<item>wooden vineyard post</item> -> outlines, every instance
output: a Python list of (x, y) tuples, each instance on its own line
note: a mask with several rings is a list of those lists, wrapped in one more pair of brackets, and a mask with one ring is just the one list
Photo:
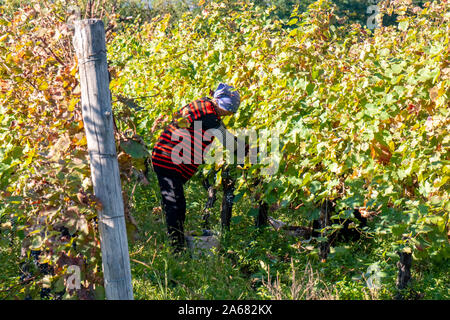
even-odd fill
[(329, 226), (330, 224), (329, 217), (330, 219), (332, 208), (332, 202), (327, 199), (324, 202), (321, 206), (320, 211), (319, 223), (320, 229), (325, 230), (321, 232), (321, 236), (322, 238), (326, 238), (328, 240), (323, 240), (320, 242), (319, 249), (319, 256), (322, 262), (325, 262), (327, 258), (330, 251), (330, 242), (328, 237), (325, 228)]
[(401, 252), (397, 252), (400, 258), (399, 262), (397, 264), (399, 272), (398, 273), (397, 283), (397, 288), (400, 290), (406, 289), (411, 279), (411, 271), (412, 259), (412, 255), (411, 253), (403, 252), (399, 251)]
[[(255, 218), (255, 226), (259, 228), (266, 226), (269, 224), (268, 215), (269, 211), (269, 207), (268, 203), (261, 199), (262, 195), (257, 195), (254, 200), (258, 202), (258, 213), (256, 217)], [(255, 187), (261, 184), (263, 184), (262, 183), (261, 179), (257, 179), (255, 183), (254, 184)]]
[(107, 64), (104, 24), (100, 19), (88, 19), (75, 22), (75, 28), (74, 45), (78, 59), (81, 90), (82, 113), (90, 160), (91, 173), (95, 196), (102, 202), (102, 208), (98, 214), (98, 218), (106, 297), (110, 300), (132, 300), (133, 296), (129, 256), (122, 193), (113, 127), (111, 100)]
[(205, 229), (210, 229), (209, 220), (211, 213), (211, 211), (217, 198), (216, 197), (216, 193), (217, 191), (213, 184), (209, 183), (208, 177), (207, 177), (203, 180), (203, 184), (208, 194), (208, 198), (204, 208), (204, 213), (202, 217), (203, 222), (202, 223), (202, 227)]
[(230, 170), (228, 167), (222, 171), (222, 178), (223, 192), (224, 192), (221, 209), (221, 222), (223, 230), (230, 230), (230, 225), (232, 214), (232, 210), (234, 198), (235, 183), (234, 179), (230, 176)]
[(259, 203), (258, 214), (255, 220), (255, 223), (256, 227), (261, 227), (266, 226), (268, 225), (268, 221), (269, 205), (265, 202), (262, 199)]
[[(412, 256), (412, 252), (405, 252), (401, 250), (397, 252), (400, 258), (397, 263), (398, 271), (398, 275), (396, 283), (398, 291), (400, 290), (396, 296), (396, 299), (403, 299), (403, 295), (401, 291), (406, 289), (410, 283), (411, 279)], [(401, 240), (407, 241), (410, 239), (407, 237), (403, 236)]]

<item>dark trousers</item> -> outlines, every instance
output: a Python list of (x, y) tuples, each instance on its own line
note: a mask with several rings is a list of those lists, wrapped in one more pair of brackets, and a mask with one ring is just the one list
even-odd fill
[(184, 230), (183, 226), (185, 221), (186, 207), (186, 203), (183, 186), (185, 181), (174, 175), (169, 174), (165, 171), (155, 166), (155, 170), (159, 183), (162, 199), (162, 208), (165, 214), (166, 222), (168, 230), (169, 239), (171, 240), (171, 244), (178, 250), (182, 249), (185, 245)]

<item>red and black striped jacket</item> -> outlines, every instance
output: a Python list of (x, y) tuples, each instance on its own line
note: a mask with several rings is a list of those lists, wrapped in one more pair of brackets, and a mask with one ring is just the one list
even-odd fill
[[(218, 129), (221, 125), (221, 120), (209, 98), (202, 98), (191, 103), (181, 108), (175, 115), (175, 119), (168, 125), (160, 136), (153, 149), (152, 156), (152, 162), (155, 169), (173, 175), (179, 176), (185, 181), (189, 180), (194, 174), (200, 164), (204, 162), (204, 156), (214, 139), (214, 136), (210, 133), (205, 131), (209, 129)], [(183, 154), (185, 150), (190, 150), (190, 154)], [(194, 120), (199, 122), (194, 124)]]

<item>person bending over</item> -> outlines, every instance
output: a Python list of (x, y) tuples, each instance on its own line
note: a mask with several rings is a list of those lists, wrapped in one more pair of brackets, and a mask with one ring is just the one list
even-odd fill
[[(184, 230), (186, 207), (183, 185), (193, 176), (200, 164), (204, 163), (204, 156), (213, 141), (215, 136), (219, 135), (224, 146), (233, 145), (236, 156), (240, 141), (226, 129), (220, 117), (235, 114), (240, 104), (240, 96), (238, 91), (233, 91), (234, 87), (221, 83), (213, 95), (213, 99), (206, 97), (201, 98), (186, 105), (176, 112), (174, 118), (163, 131), (152, 150), (152, 164), (158, 180), (161, 194), (162, 205), (166, 220), (170, 242), (177, 252), (185, 247)], [(249, 147), (245, 143), (245, 155), (247, 155)]]

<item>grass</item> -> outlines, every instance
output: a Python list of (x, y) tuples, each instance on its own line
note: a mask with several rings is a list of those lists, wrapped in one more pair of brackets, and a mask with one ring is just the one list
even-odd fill
[[(193, 258), (187, 252), (177, 257), (171, 253), (168, 243), (163, 215), (152, 213), (154, 207), (159, 206), (158, 188), (153, 184), (147, 187), (137, 187), (134, 197), (134, 215), (140, 226), (141, 239), (130, 247), (134, 290), (136, 299), (327, 299), (394, 299), (398, 293), (395, 284), (397, 273), (397, 257), (387, 255), (390, 244), (389, 239), (378, 239), (364, 238), (356, 242), (336, 244), (325, 263), (319, 261), (316, 243), (287, 236), (270, 228), (257, 229), (248, 213), (252, 205), (251, 200), (244, 196), (234, 205), (230, 232), (221, 235), (221, 247), (212, 254)], [(448, 264), (440, 265), (414, 263), (412, 273), (414, 279), (408, 292), (404, 292), (403, 296), (408, 299), (449, 299), (448, 274)], [(194, 179), (185, 186), (187, 205), (185, 230), (199, 230), (201, 223), (201, 212), (207, 196), (200, 182)], [(209, 219), (214, 229), (220, 230), (219, 212), (221, 200), (219, 191), (214, 210), (216, 214)], [(291, 223), (298, 223), (293, 216), (289, 222), (289, 211), (271, 212), (275, 218), (280, 218)], [(376, 266), (378, 270), (379, 281), (372, 288), (367, 284), (374, 279), (368, 272)]]
[[(191, 256), (188, 251), (175, 256), (169, 246), (163, 214), (154, 208), (159, 206), (159, 190), (156, 184), (156, 179), (153, 175), (148, 186), (137, 186), (132, 201), (132, 213), (139, 227), (139, 239), (129, 246), (135, 299), (186, 299), (190, 300), (207, 299), (227, 299), (232, 300), (263, 299), (346, 299), (350, 300), (373, 299), (395, 299), (399, 292), (396, 288), (397, 266), (398, 256), (389, 254), (392, 241), (388, 235), (385, 239), (365, 237), (355, 242), (335, 244), (326, 262), (319, 262), (316, 242), (312, 240), (301, 240), (275, 231), (270, 227), (259, 229), (254, 227), (254, 218), (248, 214), (253, 205), (249, 196), (244, 196), (234, 205), (230, 231), (222, 234), (220, 248), (209, 255)], [(449, 262), (413, 261), (411, 286), (401, 293), (404, 299), (450, 299), (449, 272)], [(0, 258), (0, 299), (12, 299), (17, 294), (19, 279), (18, 265), (20, 242), (1, 233)], [(207, 196), (202, 184), (194, 179), (185, 186), (187, 205), (185, 230), (200, 230), (201, 214)], [(292, 224), (305, 223), (286, 208), (269, 214), (276, 218)], [(210, 219), (213, 230), (220, 231), (220, 220), (219, 215), (222, 192), (218, 192), (218, 198), (213, 209), (215, 213)], [(375, 269), (379, 278), (374, 278), (369, 271)], [(125, 190), (133, 190), (132, 186), (125, 185)], [(8, 291), (13, 286), (16, 293)], [(371, 280), (375, 285), (369, 287)]]

